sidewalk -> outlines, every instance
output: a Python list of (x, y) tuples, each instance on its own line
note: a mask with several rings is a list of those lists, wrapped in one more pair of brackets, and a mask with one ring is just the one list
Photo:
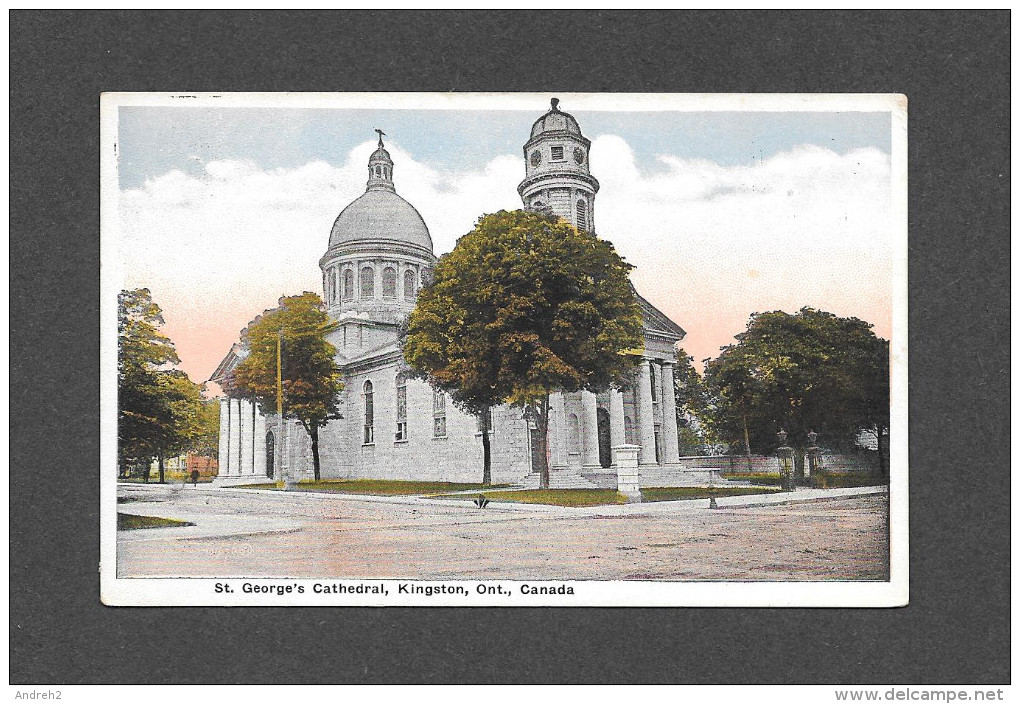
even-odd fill
[[(610, 516), (659, 514), (709, 510), (709, 499), (680, 500), (583, 507), (566, 507), (553, 505), (517, 503), (494, 500), (484, 509), (477, 509), (473, 503), (465, 500), (436, 498), (413, 495), (386, 496), (362, 494), (264, 489), (248, 489), (200, 485), (182, 490), (189, 494), (208, 493), (219, 495), (229, 494), (248, 497), (263, 496), (273, 500), (283, 497), (293, 500), (382, 503), (450, 508), (459, 508), (472, 513), (515, 512), (554, 514), (565, 516)], [(888, 487), (884, 486), (832, 489), (799, 488), (791, 492), (722, 497), (716, 499), (718, 510), (787, 505), (888, 494)], [(122, 485), (117, 488), (141, 489), (138, 494), (162, 494), (166, 500), (179, 495), (178, 491), (171, 491), (167, 485)], [(131, 514), (135, 505), (145, 504), (120, 504), (118, 509)], [(471, 490), (468, 495), (482, 493)], [(160, 529), (164, 531), (185, 529)]]

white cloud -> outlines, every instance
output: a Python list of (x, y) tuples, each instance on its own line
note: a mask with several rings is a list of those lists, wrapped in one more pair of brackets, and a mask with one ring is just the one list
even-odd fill
[[(664, 154), (653, 164), (637, 164), (630, 146), (620, 136), (597, 137), (592, 146), (593, 173), (602, 181), (594, 212), (597, 229), (637, 268), (633, 276), (639, 290), (690, 332), (688, 347), (700, 360), (741, 329), (751, 311), (810, 305), (871, 320), (887, 314), (891, 281), (890, 170), (888, 155), (870, 148), (842, 155), (809, 144), (749, 165), (726, 166)], [(147, 285), (171, 297), (181, 316), (196, 320), (194, 335), (227, 325), (230, 335), (281, 294), (321, 288), (318, 258), (325, 252), (332, 223), (344, 206), (364, 192), (367, 159), (375, 145), (369, 141), (353, 149), (340, 167), (317, 161), (299, 167), (266, 170), (247, 160), (222, 160), (205, 163), (203, 171), (193, 175), (174, 170), (121, 193), (121, 241), (128, 286)], [(450, 250), (481, 214), (521, 206), (515, 189), (524, 171), (519, 156), (495, 156), (480, 172), (443, 171), (416, 160), (396, 144), (387, 144), (395, 162), (396, 190), (417, 208), (430, 228), (438, 255)], [(248, 310), (225, 320), (220, 310)]]

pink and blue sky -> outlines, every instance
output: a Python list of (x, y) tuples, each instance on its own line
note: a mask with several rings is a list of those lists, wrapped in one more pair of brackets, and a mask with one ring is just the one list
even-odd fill
[[(386, 109), (377, 95), (370, 108), (129, 106), (119, 108), (118, 135), (119, 236), (124, 288), (148, 287), (164, 311), (165, 331), (176, 344), (184, 369), (194, 381), (205, 381), (248, 321), (283, 295), (322, 289), (317, 260), (325, 252), (332, 223), (341, 210), (364, 191), (367, 158), (375, 146), (375, 127), (386, 131), (397, 191), (418, 209), (431, 231), (437, 256), (449, 251), (482, 213), (521, 207), (516, 188), (525, 171), (522, 150), (533, 121), (549, 107), (543, 98), (527, 109), (491, 109), (492, 96), (476, 96), (471, 109)], [(589, 108), (564, 96), (560, 108), (575, 115), (591, 143), (591, 171), (601, 184), (594, 211), (596, 229), (636, 268), (631, 277), (640, 292), (689, 332), (682, 347), (698, 361), (714, 356), (743, 329), (751, 312), (809, 306), (869, 321), (880, 336), (891, 337), (894, 237), (889, 112), (802, 112), (635, 110), (628, 96), (619, 96), (621, 111)]]

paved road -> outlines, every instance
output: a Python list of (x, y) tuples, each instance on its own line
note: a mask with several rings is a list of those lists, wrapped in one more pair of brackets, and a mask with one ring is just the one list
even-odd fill
[(118, 532), (118, 576), (143, 576), (484, 579), (828, 580), (888, 580), (887, 496), (877, 495), (789, 505), (733, 508), (668, 510), (664, 504), (656, 504), (653, 511), (618, 511), (616, 515), (597, 515), (599, 511), (502, 509), (495, 505), (481, 512), (468, 502), (453, 505), (403, 499), (394, 501), (290, 493), (254, 494), (238, 490), (194, 489), (172, 492), (162, 488), (120, 488), (120, 495), (138, 500), (118, 505), (120, 511), (194, 521), (195, 527)]

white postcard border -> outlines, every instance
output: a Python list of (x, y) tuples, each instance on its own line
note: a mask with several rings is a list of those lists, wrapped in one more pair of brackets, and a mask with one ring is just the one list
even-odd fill
[[(899, 235), (894, 238), (893, 329), (890, 341), (891, 364), (890, 473), (889, 500), (890, 581), (882, 582), (702, 582), (459, 580), (301, 579), (251, 578), (118, 578), (116, 574), (117, 296), (123, 279), (118, 226), (118, 109), (127, 106), (237, 107), (311, 107), (428, 110), (504, 109), (530, 111), (548, 99), (548, 93), (159, 93), (105, 93), (100, 104), (101, 193), (100, 504), (100, 566), (102, 603), (113, 606), (594, 606), (670, 607), (675, 606), (820, 607), (897, 607), (909, 603), (908, 572), (907, 277), (907, 97), (897, 94), (561, 94), (575, 110), (653, 111), (890, 112), (892, 119), (891, 161), (892, 217)], [(315, 593), (315, 585), (380, 585), (389, 593)], [(463, 585), (469, 594), (401, 594), (400, 584), (424, 587)], [(574, 594), (522, 595), (523, 586), (570, 587)], [(272, 593), (244, 593), (245, 583), (272, 589)], [(487, 589), (501, 587), (511, 593), (477, 593), (479, 585)], [(295, 587), (288, 593), (278, 594), (276, 587)], [(216, 584), (229, 586), (232, 591), (216, 591)]]

